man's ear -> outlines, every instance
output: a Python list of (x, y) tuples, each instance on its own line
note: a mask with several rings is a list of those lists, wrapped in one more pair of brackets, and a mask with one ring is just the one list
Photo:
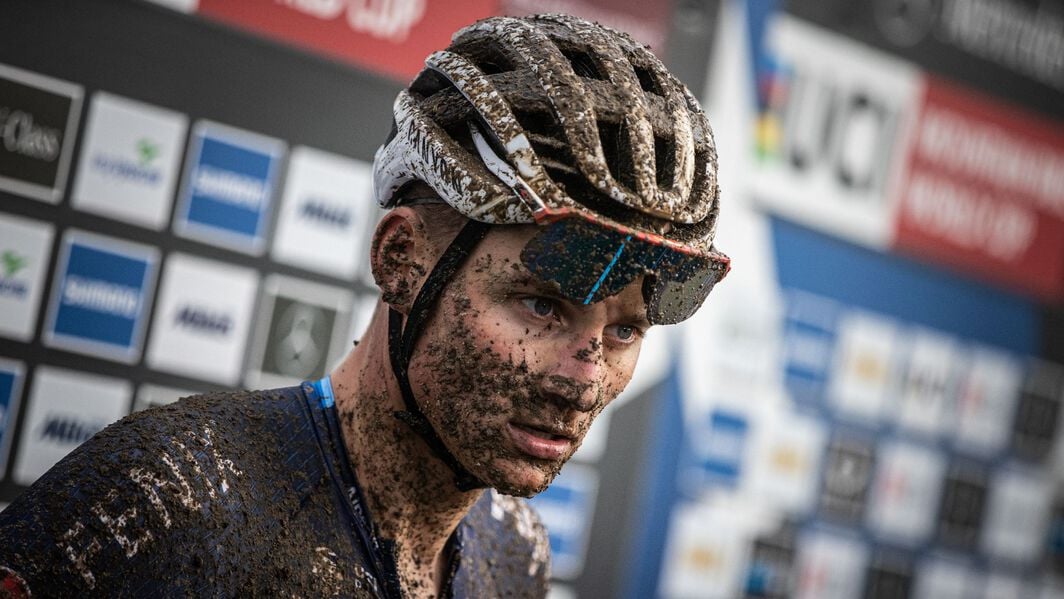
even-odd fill
[(401, 313), (408, 314), (419, 289), (430, 269), (435, 255), (424, 224), (419, 213), (407, 207), (399, 207), (387, 213), (377, 225), (371, 247), (371, 270), (384, 302)]

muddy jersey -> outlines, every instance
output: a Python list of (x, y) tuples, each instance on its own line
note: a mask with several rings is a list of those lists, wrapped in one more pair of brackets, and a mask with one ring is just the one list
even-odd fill
[[(207, 394), (129, 416), (99, 433), (61, 461), (0, 514), (0, 584), (29, 590), (34, 596), (321, 596), (398, 597), (400, 593), (393, 547), (374, 533), (339, 432), (335, 408), (322, 397), (320, 385), (310, 384), (273, 391)], [(455, 597), (545, 596), (548, 573), (548, 552), (544, 529), (525, 502), (488, 490), (478, 501), (449, 542), (451, 565), (448, 594)]]

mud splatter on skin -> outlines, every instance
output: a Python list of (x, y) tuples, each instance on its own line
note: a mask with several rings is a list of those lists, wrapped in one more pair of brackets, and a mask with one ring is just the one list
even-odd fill
[[(554, 297), (549, 285), (536, 284), (518, 260), (519, 250), (533, 230), (530, 226), (525, 234), (492, 232), (445, 290), (412, 356), (410, 379), (421, 408), (456, 456), (475, 476), (505, 493), (527, 496), (544, 489), (576, 448), (596, 415), (625, 387), (638, 353), (638, 344), (622, 347), (603, 343), (597, 334), (589, 334), (578, 342), (573, 323), (563, 319), (535, 319), (514, 292)], [(395, 419), (392, 412), (404, 408), (387, 359), (387, 307), (381, 304), (364, 339), (333, 377), (346, 441), (380, 536), (394, 541), (401, 582), (409, 594), (430, 595), (447, 561), (440, 558), (447, 540), (482, 491), (457, 492), (453, 474), (409, 427)], [(506, 423), (514, 420), (563, 428), (574, 440), (569, 453), (556, 460), (541, 460), (518, 451), (509, 435)], [(567, 316), (599, 327), (622, 311), (625, 318), (645, 313), (638, 288), (630, 297), (609, 302)], [(584, 379), (558, 370), (560, 356), (571, 360), (578, 349), (587, 349)]]

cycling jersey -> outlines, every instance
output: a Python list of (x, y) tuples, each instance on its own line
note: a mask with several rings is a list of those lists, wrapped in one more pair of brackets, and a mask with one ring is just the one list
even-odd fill
[[(393, 543), (376, 534), (350, 464), (327, 382), (267, 391), (206, 394), (130, 416), (104, 430), (63, 459), (0, 514), (0, 588), (25, 588), (36, 596), (326, 596), (397, 597), (401, 595)], [(547, 541), (542, 525), (524, 501), (486, 490), (447, 543), (451, 567), (444, 594), (455, 597), (545, 596), (549, 572)]]

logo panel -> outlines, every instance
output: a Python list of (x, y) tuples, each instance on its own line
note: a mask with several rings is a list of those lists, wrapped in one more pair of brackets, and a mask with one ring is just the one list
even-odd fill
[(777, 416), (763, 418), (758, 424), (757, 443), (751, 478), (752, 494), (771, 505), (793, 514), (807, 514), (815, 508), (818, 477), (821, 460), (827, 440), (826, 427), (821, 421), (795, 412), (788, 412)]
[(63, 194), (76, 132), (83, 92), (80, 86), (0, 64), (0, 189), (51, 203), (58, 203)]
[(848, 599), (861, 596), (862, 584), (869, 559), (869, 549), (858, 541), (833, 535), (820, 531), (812, 531), (800, 537), (797, 591), (794, 596), (798, 599)]
[(44, 279), (49, 265), (54, 229), (50, 225), (9, 215), (1, 215), (0, 220), (0, 335), (27, 342), (33, 337), (44, 285)]
[(991, 454), (1002, 450), (1007, 444), (1013, 415), (1023, 379), (1023, 371), (1019, 361), (1005, 353), (980, 346), (974, 351), (967, 370), (964, 374), (957, 397), (955, 442), (959, 448), (984, 454)]
[(938, 502), (946, 466), (944, 457), (939, 453), (914, 445), (896, 442), (886, 442), (878, 449), (877, 470), (870, 497), (867, 517), (869, 525), (879, 536), (912, 545), (925, 541), (933, 533), (935, 512)]
[(168, 219), (177, 179), (180, 159), (188, 123), (185, 115), (98, 91), (92, 98), (72, 199), (75, 207), (155, 229), (162, 229)]
[(546, 490), (531, 499), (529, 503), (540, 515), (548, 531), (551, 549), (552, 576), (564, 580), (575, 579), (583, 569), (593, 517), (599, 478), (593, 468), (571, 463), (565, 467)]
[(345, 279), (353, 279), (364, 259), (367, 242), (363, 237), (371, 207), (376, 205), (372, 197), (371, 166), (367, 163), (305, 147), (297, 147), (291, 152), (278, 223), (271, 254), (275, 260)]
[(447, 45), (454, 30), (491, 15), (497, 10), (497, 1), (475, 0), (458, 3), (442, 3), (425, 0), (390, 0), (386, 2), (371, 2), (348, 0), (198, 0), (199, 12), (221, 21), (364, 67), (407, 81), (420, 71), (428, 54)]
[(175, 230), (179, 235), (251, 254), (260, 254), (264, 248), (266, 231), (279, 168), (285, 149), (284, 143), (279, 140), (201, 120), (195, 125), (190, 145), (185, 178), (176, 215)]
[(743, 584), (744, 568), (743, 554), (748, 544), (746, 534), (737, 523), (732, 510), (717, 508), (704, 503), (681, 503), (672, 510), (657, 596), (668, 597), (697, 597), (707, 599), (730, 599), (737, 596)]
[(25, 485), (31, 484), (62, 458), (97, 432), (128, 413), (133, 386), (127, 381), (45, 366), (37, 369), (29, 398), (28, 412), (22, 428), (13, 477), (18, 484)]
[(259, 276), (253, 270), (182, 254), (171, 254), (166, 263), (146, 361), (151, 368), (234, 386), (239, 381)]
[(687, 482), (695, 493), (701, 487), (712, 485), (720, 485), (733, 487), (739, 484), (747, 451), (750, 424), (747, 415), (728, 410), (714, 409), (694, 424), (695, 430), (684, 436), (689, 440), (692, 463), (685, 469)]
[(987, 491), (987, 477), (985, 471), (977, 466), (953, 466), (946, 476), (943, 484), (942, 501), (939, 511), (938, 528), (938, 539), (941, 543), (960, 549), (969, 549), (974, 548), (983, 524)]
[(7, 461), (17, 419), (22, 391), (25, 369), (23, 363), (8, 360), (0, 359), (0, 478), (6, 470)]
[(901, 250), (1052, 300), (1064, 297), (1064, 126), (967, 90), (929, 77), (920, 112), (917, 133), (906, 157), (903, 180), (899, 186), (895, 246)]
[(829, 399), (843, 415), (875, 423), (881, 419), (892, 389), (892, 384), (896, 375), (898, 350), (901, 335), (895, 321), (853, 310), (839, 319), (839, 337), (828, 392)]
[(154, 248), (74, 230), (65, 233), (62, 243), (44, 336), (45, 345), (91, 355), (99, 355), (127, 363), (135, 363), (139, 358), (154, 282), (158, 251)]
[(1014, 419), (1010, 444), (1012, 450), (1022, 457), (1034, 460), (1040, 460), (1049, 456), (1057, 442), (1064, 396), (1064, 366), (1035, 360), (1028, 369)]
[(921, 329), (913, 335), (908, 354), (908, 364), (901, 384), (897, 420), (900, 427), (925, 435), (933, 436), (942, 433), (946, 426), (946, 416), (954, 407), (958, 374), (959, 357), (955, 340), (949, 336)]
[(986, 523), (982, 531), (981, 548), (987, 554), (1017, 563), (1031, 564), (1040, 556), (1043, 549), (1046, 530), (1051, 518), (1053, 484), (1046, 477), (1020, 471), (1002, 470), (993, 478), (987, 509)]
[(830, 32), (784, 15), (774, 18), (768, 36), (778, 68), (771, 74), (770, 93), (758, 124), (758, 175), (753, 177), (755, 197), (774, 212), (807, 225), (872, 247), (887, 248), (892, 230), (893, 207), (888, 201), (897, 148), (903, 148), (908, 134), (909, 113), (920, 84), (920, 74), (905, 63)]
[(871, 483), (875, 460), (874, 448), (868, 441), (840, 435), (830, 441), (825, 459), (823, 482), (820, 499), (820, 508), (828, 516), (838, 520), (854, 522), (858, 521), (864, 509)]
[(289, 385), (323, 376), (325, 372), (348, 346), (346, 336), (354, 297), (342, 289), (271, 274), (265, 281), (256, 330), (253, 356), (247, 379), (248, 387), (272, 387)]

